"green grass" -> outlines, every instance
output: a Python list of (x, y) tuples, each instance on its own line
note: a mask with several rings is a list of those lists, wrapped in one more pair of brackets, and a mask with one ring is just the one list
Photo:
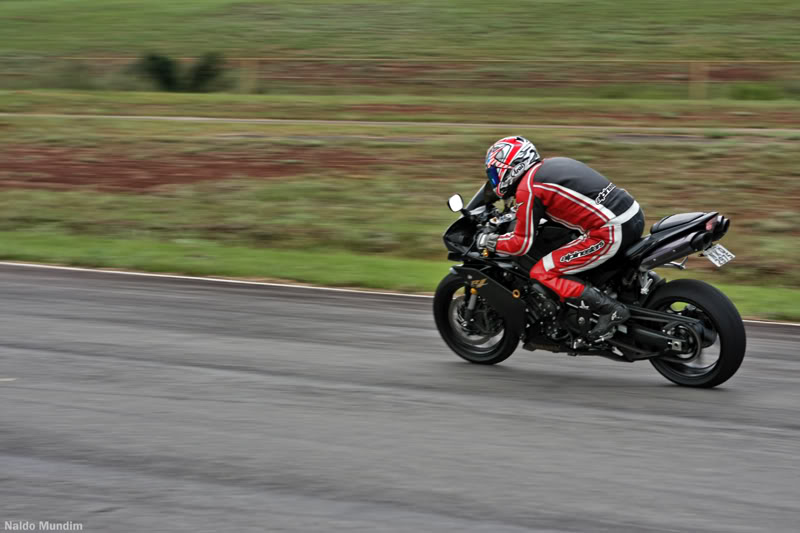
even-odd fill
[(134, 54), (155, 49), (172, 54), (196, 55), (210, 47), (231, 55), (279, 55), (379, 57), (426, 57), (506, 59), (563, 57), (584, 58), (727, 58), (800, 59), (800, 37), (797, 32), (800, 4), (793, 0), (766, 0), (756, 3), (739, 0), (675, 1), (641, 0), (531, 0), (488, 5), (480, 0), (403, 1), (379, 0), (297, 0), (293, 1), (199, 0), (174, 0), (167, 2), (152, 0), (105, 0), (100, 8), (95, 0), (4, 0), (0, 5), (0, 49), (7, 54)]
[(122, 268), (156, 272), (255, 279), (281, 279), (333, 286), (343, 286), (404, 291), (432, 291), (438, 279), (446, 275), (448, 266), (445, 262), (371, 256), (342, 252), (306, 251), (235, 246), (208, 240), (184, 238), (169, 241), (143, 238), (119, 238), (84, 235), (71, 235), (58, 232), (2, 231), (0, 235), (0, 257), (8, 260), (41, 262), (89, 267)]
[[(445, 261), (376, 257), (343, 252), (322, 252), (231, 246), (208, 240), (180, 239), (167, 241), (138, 238), (116, 238), (69, 235), (56, 232), (4, 231), (0, 233), (0, 257), (7, 260), (28, 261), (89, 267), (133, 269), (139, 271), (266, 280), (291, 280), (320, 285), (369, 288), (411, 292), (432, 292), (451, 264)], [(796, 304), (800, 296), (799, 289), (769, 288), (715, 283), (714, 279), (708, 279), (732, 299), (743, 316), (767, 319), (800, 320), (800, 308)]]
[(312, 95), (282, 94), (256, 95), (222, 94), (180, 94), (141, 92), (127, 92), (28, 90), (24, 91), (0, 91), (0, 112), (23, 113), (91, 114), (296, 119), (498, 123), (616, 126), (659, 126), (679, 130), (686, 127), (705, 127), (719, 129), (734, 127), (767, 128), (796, 128), (800, 121), (800, 106), (794, 101), (747, 102), (724, 100), (691, 101), (681, 100), (623, 100), (538, 98), (513, 96), (451, 95), (446, 96), (338, 94)]
[[(466, 94), (611, 98), (686, 98), (690, 90), (687, 81), (690, 71), (698, 73), (687, 61), (800, 61), (800, 4), (793, 0), (767, 0), (757, 3), (740, 0), (670, 0), (527, 0), (489, 5), (479, 0), (299, 0), (295, 1), (255, 0), (106, 0), (99, 6), (94, 0), (3, 0), (0, 4), (0, 88), (44, 88), (147, 90), (153, 84), (130, 71), (130, 63), (98, 60), (104, 56), (136, 58), (153, 51), (180, 59), (217, 51), (233, 59), (221, 86), (243, 92), (344, 94), (359, 93)], [(797, 81), (800, 64), (707, 64), (713, 81), (691, 97), (771, 100), (800, 97)], [(241, 60), (255, 57), (270, 58), (258, 64)]]
[[(482, 156), (489, 143), (508, 133), (507, 129), (397, 125), (277, 125), (84, 119), (0, 118), (0, 187), (0, 258), (209, 275), (290, 279), (323, 284), (429, 291), (446, 270), (441, 234), (453, 218), (443, 202), (453, 191), (469, 197), (482, 182)], [(733, 227), (723, 242), (738, 258), (719, 272), (704, 260), (692, 258), (689, 274), (721, 284), (749, 316), (797, 319), (796, 297), (800, 283), (798, 239), (800, 188), (796, 138), (775, 132), (684, 137), (674, 140), (664, 134), (627, 139), (625, 130), (598, 132), (569, 128), (518, 132), (532, 137), (545, 155), (568, 155), (587, 161), (638, 197), (651, 223), (666, 214), (696, 210), (718, 210), (733, 219)], [(202, 175), (207, 181), (185, 184), (186, 176)], [(57, 165), (47, 165), (48, 158), (60, 158)], [(151, 187), (150, 179), (166, 184)]]
[[(71, 119), (0, 119), (0, 187), (0, 231), (32, 230), (101, 237), (166, 240), (191, 238), (247, 247), (375, 254), (382, 257), (435, 259), (443, 253), (440, 235), (452, 218), (443, 201), (455, 191), (469, 197), (482, 182), (482, 156), (490, 143), (509, 132), (505, 129), (433, 126), (277, 125)], [(674, 212), (719, 210), (734, 221), (725, 243), (738, 256), (734, 267), (721, 270), (721, 282), (800, 287), (800, 251), (796, 245), (800, 223), (800, 170), (797, 166), (797, 141), (768, 131), (760, 135), (731, 133), (720, 140), (702, 135), (674, 140), (664, 135), (626, 140), (625, 132), (550, 130), (518, 132), (532, 137), (545, 156), (568, 155), (586, 161), (633, 193), (644, 207), (649, 223)], [(64, 191), (36, 189), (63, 185), (65, 179), (73, 183)], [(711, 268), (702, 261), (692, 263), (704, 273)], [(167, 182), (164, 186), (140, 188), (151, 183)], [(197, 174), (207, 181), (190, 183)]]
[[(330, 58), (319, 63), (265, 64), (262, 80), (245, 71), (231, 70), (231, 88), (264, 95), (178, 95), (142, 92), (0, 91), (0, 112), (126, 114), (428, 122), (427, 126), (270, 125), (71, 119), (0, 119), (0, 226), (2, 255), (8, 258), (203, 274), (280, 277), (318, 283), (427, 291), (440, 274), (441, 232), (452, 217), (442, 203), (452, 191), (468, 195), (480, 184), (482, 155), (490, 142), (509, 133), (508, 129), (435, 124), (457, 122), (565, 125), (565, 129), (513, 131), (533, 138), (545, 155), (569, 155), (588, 162), (636, 195), (652, 221), (672, 212), (716, 209), (733, 218), (733, 229), (725, 242), (737, 255), (737, 262), (717, 273), (700, 267), (699, 275), (723, 282), (747, 313), (776, 318), (797, 318), (795, 289), (750, 289), (750, 285), (800, 287), (798, 135), (794, 132), (736, 133), (731, 127), (797, 128), (800, 110), (794, 101), (800, 93), (790, 64), (765, 73), (728, 72), (729, 77), (762, 81), (710, 84), (709, 97), (742, 99), (695, 102), (662, 99), (686, 97), (686, 63), (667, 65), (656, 60), (800, 60), (800, 3), (790, 0), (742, 1), (550, 0), (488, 5), (476, 0), (300, 0), (292, 2), (232, 0), (107, 0), (100, 9), (93, 0), (3, 0), (0, 4), (0, 87), (44, 87), (146, 89), (150, 86), (119, 67), (85, 61), (65, 64), (58, 56), (136, 56), (153, 50), (173, 56), (196, 56), (212, 50), (234, 57)], [(541, 77), (596, 78), (610, 73), (648, 83), (538, 84)], [(630, 135), (631, 126), (663, 126), (670, 130), (656, 135)], [(208, 182), (180, 185), (190, 173), (203, 173)], [(143, 190), (137, 183), (157, 179), (173, 183)], [(579, 125), (616, 126), (618, 131), (584, 131)], [(277, 81), (274, 76), (297, 70), (299, 81)], [(340, 59), (399, 59), (396, 65)], [(705, 129), (682, 138), (672, 135), (694, 126)], [(597, 59), (633, 60), (613, 67)], [(371, 83), (342, 80), (361, 76)], [(47, 157), (60, 162), (45, 168)]]

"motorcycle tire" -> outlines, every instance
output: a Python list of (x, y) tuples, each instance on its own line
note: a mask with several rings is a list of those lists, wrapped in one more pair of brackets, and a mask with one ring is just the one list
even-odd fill
[[(512, 333), (509, 328), (507, 322), (503, 319), (503, 337), (495, 344), (488, 348), (480, 349), (467, 343), (460, 339), (454, 328), (451, 318), (451, 306), (454, 294), (459, 290), (468, 285), (468, 280), (456, 274), (449, 274), (440, 282), (435, 294), (433, 304), (433, 313), (437, 328), (443, 340), (454, 353), (463, 359), (471, 363), (485, 365), (492, 365), (502, 362), (512, 355), (519, 343), (519, 336)], [(480, 305), (487, 305), (484, 301)]]
[(692, 313), (702, 318), (707, 327), (712, 326), (717, 336), (713, 348), (718, 355), (716, 362), (706, 368), (693, 368), (688, 364), (682, 364), (656, 357), (650, 360), (655, 369), (670, 381), (683, 386), (701, 388), (710, 388), (721, 384), (730, 379), (738, 370), (743, 360), (746, 349), (746, 334), (742, 319), (737, 309), (728, 297), (710, 284), (698, 280), (680, 279), (662, 285), (648, 298), (647, 307), (656, 310), (666, 310), (676, 304), (693, 306)]

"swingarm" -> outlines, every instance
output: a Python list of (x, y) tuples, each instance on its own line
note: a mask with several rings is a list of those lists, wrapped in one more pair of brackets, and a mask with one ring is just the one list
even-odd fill
[(699, 350), (714, 343), (716, 335), (705, 327), (701, 321), (695, 318), (629, 305), (631, 317), (626, 323), (619, 326), (617, 334), (607, 342), (622, 351), (628, 359), (638, 360), (661, 356), (668, 357), (674, 355), (682, 360)]

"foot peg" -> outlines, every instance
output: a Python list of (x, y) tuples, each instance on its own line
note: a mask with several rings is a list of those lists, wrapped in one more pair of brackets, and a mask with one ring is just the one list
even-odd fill
[(596, 344), (604, 342), (610, 339), (614, 336), (615, 332), (616, 331), (611, 331), (609, 332), (604, 334), (598, 337), (591, 342), (594, 344)]

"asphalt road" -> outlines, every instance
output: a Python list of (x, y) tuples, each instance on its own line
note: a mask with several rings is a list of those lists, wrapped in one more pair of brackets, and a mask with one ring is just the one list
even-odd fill
[(520, 351), (501, 366), (486, 368), (463, 363), (445, 348), (433, 327), (429, 299), (362, 295), (292, 288), (262, 287), (21, 268), (0, 266), (0, 523), (17, 520), (83, 523), (83, 531), (299, 531), (432, 532), (611, 531), (797, 531), (800, 523), (800, 328), (749, 326), (748, 355), (737, 377), (713, 391), (690, 390), (669, 384), (645, 362), (630, 365), (599, 359)]

